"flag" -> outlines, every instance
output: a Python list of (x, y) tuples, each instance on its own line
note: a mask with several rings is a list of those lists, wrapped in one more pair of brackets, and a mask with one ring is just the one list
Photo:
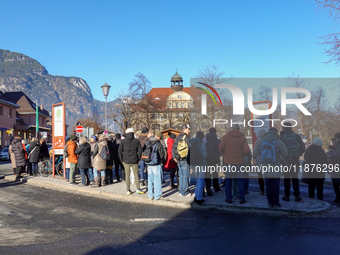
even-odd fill
[(36, 101), (36, 136), (38, 134), (39, 128), (39, 114), (38, 110), (38, 108), (39, 110), (38, 105)]

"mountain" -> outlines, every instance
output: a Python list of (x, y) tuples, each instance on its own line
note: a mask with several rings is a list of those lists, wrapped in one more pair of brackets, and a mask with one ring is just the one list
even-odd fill
[(45, 109), (51, 112), (53, 103), (65, 102), (66, 108), (66, 122), (71, 128), (78, 118), (82, 118), (91, 117), (95, 112), (103, 116), (104, 106), (104, 102), (99, 101), (94, 99), (90, 88), (84, 79), (76, 77), (67, 77), (50, 75), (44, 66), (41, 65), (38, 61), (23, 54), (0, 49), (0, 91), (22, 91), (34, 101), (37, 100), (39, 105), (43, 105)]

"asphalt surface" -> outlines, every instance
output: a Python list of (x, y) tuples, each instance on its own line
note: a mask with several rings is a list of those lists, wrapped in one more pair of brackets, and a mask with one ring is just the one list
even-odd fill
[(0, 180), (0, 254), (210, 254), (216, 252), (222, 253), (245, 254), (339, 254), (338, 244), (340, 240), (340, 217), (339, 208), (335, 208), (332, 214), (310, 217), (284, 217), (264, 216), (245, 214), (236, 214), (214, 211), (187, 210), (121, 202), (35, 187), (25, 184)]

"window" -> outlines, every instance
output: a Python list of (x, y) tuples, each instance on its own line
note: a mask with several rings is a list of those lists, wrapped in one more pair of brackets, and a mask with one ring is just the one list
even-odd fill
[(172, 108), (172, 103), (170, 103), (169, 106), (169, 108)]
[(12, 116), (12, 109), (9, 109), (8, 116), (10, 119)]
[(178, 102), (176, 105), (177, 108), (180, 108), (180, 106)]
[(3, 106), (0, 106), (0, 116), (4, 115), (3, 114)]
[(181, 108), (184, 108), (184, 103), (181, 103)]

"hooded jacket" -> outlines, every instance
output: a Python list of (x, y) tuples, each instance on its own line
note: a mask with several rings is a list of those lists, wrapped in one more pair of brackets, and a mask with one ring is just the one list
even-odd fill
[(207, 166), (213, 166), (220, 165), (220, 160), (219, 145), (221, 142), (221, 140), (217, 138), (217, 135), (213, 133), (209, 133), (207, 134), (206, 135), (206, 144), (207, 155), (206, 162)]
[[(285, 145), (280, 139), (279, 134), (275, 132), (269, 131), (263, 136), (263, 141), (275, 141), (276, 143), (276, 148), (278, 149), (279, 155), (278, 155), (277, 156), (277, 161), (273, 163), (269, 163), (261, 162), (262, 166), (273, 166), (273, 167), (282, 165), (281, 164), (280, 157), (278, 156), (280, 155), (284, 157), (288, 155), (288, 151)], [(284, 173), (281, 171), (276, 171), (278, 172), (272, 171), (266, 171), (268, 172), (264, 172), (265, 177), (268, 178), (280, 178), (280, 176)], [(259, 155), (261, 159), (261, 146), (257, 146), (256, 150), (254, 150), (254, 154), (257, 156)], [(263, 169), (258, 169), (261, 170)]]
[(221, 142), (219, 146), (219, 151), (221, 155), (224, 155), (224, 163), (227, 164), (234, 164), (232, 165), (241, 164), (245, 164), (245, 156), (247, 156), (251, 153), (250, 148), (247, 142), (246, 138), (243, 133), (238, 130), (231, 130), (224, 136), (223, 137)]
[(148, 138), (146, 133), (144, 133), (146, 134), (142, 133), (138, 136), (138, 140), (140, 141), (142, 149), (144, 147), (145, 143), (146, 142)]
[(105, 160), (100, 157), (100, 153), (103, 148), (103, 147), (107, 147), (107, 143), (106, 139), (100, 139), (96, 144), (93, 153), (93, 167), (98, 170), (105, 170), (106, 168), (106, 160)]
[(156, 138), (154, 137), (150, 137), (145, 143), (145, 147), (153, 146), (156, 145), (157, 150), (157, 154), (158, 160), (157, 164), (147, 164), (150, 165), (159, 165), (164, 162), (165, 158), (164, 150), (163, 146), (160, 141)]
[[(206, 146), (205, 145), (201, 139), (202, 138), (196, 137), (190, 140), (190, 149), (191, 151), (188, 153), (191, 153), (189, 159), (190, 157), (190, 163), (191, 165), (195, 165), (193, 160), (196, 158), (197, 161), (197, 157), (202, 157), (202, 163), (199, 165), (204, 166), (206, 165), (206, 161), (205, 160), (207, 156)], [(191, 148), (194, 146), (198, 146), (199, 148), (199, 155), (193, 155), (192, 151)]]
[[(189, 147), (190, 142), (189, 135), (187, 135), (187, 134), (183, 132), (177, 136), (174, 142), (172, 149), (172, 155), (173, 159), (179, 160), (179, 157), (177, 149), (179, 141), (182, 140), (184, 135), (186, 136), (185, 139), (186, 142)], [(185, 158), (184, 160), (186, 160)]]
[(107, 144), (110, 154), (110, 158), (111, 159), (107, 160), (106, 165), (109, 166), (113, 166), (114, 156), (113, 158), (114, 150), (114, 145), (112, 140), (111, 138), (107, 140)]
[(300, 164), (299, 158), (305, 151), (305, 144), (304, 144), (300, 135), (294, 133), (294, 131), (292, 129), (288, 128), (283, 130), (280, 133), (280, 138), (282, 141), (282, 135), (286, 134), (290, 134), (291, 133), (295, 134), (296, 139), (298, 141), (299, 145), (298, 156), (293, 157), (292, 159), (292, 163), (295, 165), (299, 166)]
[(140, 161), (142, 150), (141, 144), (139, 140), (135, 138), (134, 137), (134, 133), (131, 132), (126, 134), (126, 138), (122, 141), (118, 152), (120, 161), (127, 164), (136, 164)]
[(79, 155), (78, 156), (77, 161), (77, 167), (80, 169), (87, 169), (91, 167), (91, 146), (90, 144), (86, 142), (87, 143), (82, 144), (76, 149), (75, 154)]
[[(318, 164), (318, 168), (324, 164), (328, 164), (327, 156), (325, 152), (322, 148), (322, 146), (317, 146), (319, 145), (312, 144), (312, 145), (308, 147), (305, 153), (304, 158), (306, 162), (306, 164), (315, 164), (313, 173), (312, 171), (306, 172), (305, 178), (314, 178), (325, 179), (325, 173), (322, 171), (315, 171), (317, 170), (317, 166)], [(312, 170), (314, 166), (309, 166), (309, 169)], [(324, 167), (321, 168), (324, 169)]]
[(123, 140), (119, 139), (116, 138), (113, 142), (113, 160), (116, 161), (116, 160), (120, 161), (119, 158), (119, 153), (118, 153), (120, 145), (122, 141)]
[(76, 148), (77, 150), (77, 145), (74, 141), (70, 140), (71, 141), (68, 141), (66, 145), (68, 145), (67, 154), (68, 152), (69, 158), (68, 156), (68, 161), (69, 163), (73, 163), (77, 164), (77, 157), (79, 157), (75, 154)]
[(16, 167), (18, 167), (26, 165), (25, 152), (24, 148), (23, 147), (20, 139), (16, 138), (13, 139), (13, 144), (11, 148), (11, 150), (14, 154), (16, 165)]
[(35, 141), (31, 143), (30, 142), (29, 149), (29, 162), (32, 163), (37, 163), (39, 160), (40, 150), (40, 146), (38, 142), (39, 141)]

